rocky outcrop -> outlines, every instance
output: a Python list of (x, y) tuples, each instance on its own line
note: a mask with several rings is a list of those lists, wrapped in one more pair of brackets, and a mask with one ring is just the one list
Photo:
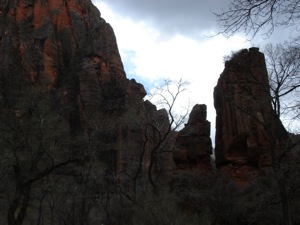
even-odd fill
[[(51, 89), (55, 89), (62, 94), (62, 98), (76, 101), (80, 98), (80, 106), (89, 114), (99, 109), (99, 105), (107, 105), (106, 110), (111, 110), (112, 106), (110, 102), (115, 98), (120, 98), (129, 91), (123, 90), (118, 92), (119, 86), (123, 87), (134, 88), (126, 78), (113, 30), (109, 24), (101, 17), (97, 8), (93, 6), (90, 0), (78, 1), (74, 0), (68, 1), (21, 1), (2, 1), (0, 10), (1, 12), (0, 18), (1, 28), (0, 34), (1, 38), (1, 58), (0, 60), (2, 68), (10, 70), (14, 67), (18, 68), (18, 72), (21, 73), (33, 83), (41, 85)], [(142, 98), (145, 94), (145, 91), (143, 90), (137, 95)]]
[[(25, 73), (28, 74), (32, 82), (39, 82), (53, 86), (60, 85), (62, 73), (67, 71), (59, 71), (62, 69), (70, 69), (70, 67), (80, 62), (80, 70), (84, 69), (86, 75), (95, 71), (99, 77), (96, 79), (103, 82), (111, 80), (111, 74), (125, 78), (125, 75), (112, 28), (100, 16), (98, 9), (92, 5), (89, 0), (78, 2), (74, 0), (68, 1), (21, 1), (9, 2), (5, 7), (9, 9), (1, 14), (13, 24), (9, 27), (5, 25), (3, 39), (7, 39), (16, 44)], [(13, 29), (18, 32), (21, 36), (16, 36)]]
[[(143, 98), (146, 94), (143, 86), (135, 81), (127, 79), (119, 53), (115, 36), (112, 28), (101, 16), (99, 11), (90, 0), (70, 0), (66, 1), (48, 0), (20, 0), (16, 1), (1, 1), (0, 6), (0, 139), (1, 149), (5, 149), (5, 163), (1, 163), (0, 171), (1, 177), (5, 177), (0, 186), (1, 191), (0, 199), (7, 199), (1, 203), (0, 216), (0, 224), (22, 224), (37, 223), (42, 220), (44, 224), (94, 224), (109, 223), (101, 208), (105, 202), (122, 193), (130, 193), (139, 178), (147, 172), (150, 163), (144, 158), (150, 155), (151, 147), (143, 147), (145, 125), (147, 120), (146, 109)], [(163, 114), (154, 107), (152, 111), (155, 115), (168, 119), (167, 115)]]
[[(274, 146), (278, 144), (279, 137), (283, 138), (287, 136), (286, 132), (279, 119), (272, 110), (267, 73), (264, 56), (257, 48), (251, 48), (242, 50), (234, 54), (230, 60), (225, 63), (225, 68), (218, 81), (217, 85), (214, 90), (214, 103), (217, 115), (216, 122), (216, 132), (215, 145), (216, 163), (219, 168), (224, 168), (232, 174), (242, 180), (250, 180), (254, 177), (256, 177), (263, 173), (262, 169), (271, 166), (271, 150), (275, 148)], [(276, 137), (273, 135), (277, 132)]]
[(175, 143), (176, 147), (174, 151), (174, 160), (178, 167), (183, 167), (200, 168), (203, 170), (211, 170), (210, 156), (212, 153), (212, 145), (210, 135), (210, 123), (207, 119), (206, 105), (202, 104), (202, 105), (197, 104), (193, 108), (190, 114), (188, 122), (183, 129), (178, 132), (176, 136), (176, 141)]
[[(56, 93), (64, 110), (64, 115), (70, 119), (73, 132), (82, 129), (86, 132), (91, 131), (90, 118), (99, 112), (112, 115), (118, 115), (130, 105), (142, 103), (133, 103), (134, 101), (141, 102), (146, 93), (143, 86), (134, 80), (128, 80), (126, 77), (113, 30), (109, 24), (102, 18), (99, 11), (89, 0), (79, 1), (75, 0), (65, 1), (46, 1), (42, 0), (34, 1), (2, 1), (0, 8), (0, 22), (1, 26), (0, 35), (1, 54), (0, 61), (3, 74), (19, 74), (19, 77), (25, 77), (34, 85), (42, 86)], [(3, 86), (1, 92), (7, 92)], [(6, 78), (2, 76), (3, 84)]]

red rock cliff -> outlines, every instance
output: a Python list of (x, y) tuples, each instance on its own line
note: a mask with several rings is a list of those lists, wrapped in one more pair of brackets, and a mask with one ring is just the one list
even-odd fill
[(217, 166), (226, 168), (231, 174), (244, 180), (250, 180), (254, 177), (258, 176), (262, 173), (262, 169), (271, 165), (271, 146), (272, 142), (270, 132), (274, 128), (281, 135), (286, 136), (286, 132), (281, 123), (272, 110), (271, 101), (269, 90), (268, 77), (264, 56), (257, 48), (252, 48), (243, 50), (233, 55), (231, 59), (225, 63), (225, 68), (218, 81), (217, 85), (214, 90), (214, 103), (217, 115), (216, 122), (216, 131), (215, 146), (216, 162)]
[(45, 1), (41, 0), (35, 1), (21, 1), (7, 1), (1, 5), (1, 29), (2, 63), (8, 65), (4, 59), (8, 60), (13, 54), (17, 58), (22, 65), (23, 71), (33, 82), (40, 82), (45, 85), (58, 86), (62, 75), (61, 67), (67, 69), (70, 65), (74, 65), (77, 56), (84, 60), (81, 65), (81, 70), (85, 69), (89, 74), (93, 71), (97, 73), (99, 81), (104, 82), (110, 80), (110, 73), (125, 79), (125, 75), (112, 28), (100, 16), (98, 9), (92, 5), (90, 0), (78, 1), (74, 0), (66, 1)]
[[(56, 224), (83, 224), (87, 223), (96, 224), (106, 223), (102, 216), (92, 215), (93, 211), (101, 212), (99, 201), (110, 198), (112, 193), (117, 193), (117, 189), (128, 191), (126, 182), (136, 175), (140, 164), (140, 152), (143, 141), (143, 126), (145, 118), (145, 109), (143, 98), (146, 94), (143, 86), (135, 81), (126, 78), (113, 29), (101, 16), (99, 11), (90, 0), (69, 0), (65, 1), (51, 0), (16, 0), (16, 1), (0, 1), (0, 135), (1, 145), (9, 156), (16, 150), (12, 145), (3, 144), (3, 137), (8, 136), (22, 150), (9, 159), (7, 164), (1, 164), (0, 173), (6, 168), (10, 171), (1, 185), (1, 190), (5, 186), (10, 198), (1, 205), (0, 214), (0, 224), (6, 224), (6, 215), (9, 219), (11, 224), (15, 224), (20, 210), (25, 224), (37, 223), (38, 207), (34, 199), (42, 199), (41, 190), (46, 189), (58, 200), (51, 213), (48, 206), (41, 206), (43, 220)], [(22, 186), (16, 184), (35, 182), (31, 190), (14, 195), (14, 189), (17, 193)], [(49, 173), (56, 165), (67, 160), (72, 161), (80, 160), (81, 164), (67, 162), (61, 170)], [(16, 165), (20, 179), (15, 182), (12, 169)], [(27, 219), (18, 207), (28, 210)], [(85, 210), (90, 210), (84, 219), (80, 214)], [(35, 157), (39, 159), (34, 162), (30, 159)], [(82, 188), (89, 191), (83, 193)], [(1, 191), (0, 198), (5, 194)], [(54, 179), (51, 184), (48, 179)], [(11, 129), (15, 125), (18, 129)], [(129, 190), (133, 186), (128, 184)], [(23, 199), (22, 194), (27, 195)], [(101, 200), (97, 199), (101, 194)], [(126, 181), (120, 179), (125, 177)], [(26, 204), (21, 202), (27, 200)], [(17, 200), (12, 200), (16, 196)]]
[(72, 129), (89, 129), (87, 119), (96, 112), (116, 114), (124, 109), (130, 99), (142, 99), (146, 94), (143, 86), (133, 81), (127, 80), (119, 53), (113, 29), (101, 16), (99, 11), (89, 0), (79, 1), (75, 0), (61, 1), (52, 0), (48, 1), (41, 0), (31, 1), (21, 0), (17, 1), (2, 1), (0, 8), (0, 44), (1, 48), (0, 63), (3, 73), (17, 73), (30, 80), (33, 84), (46, 87), (50, 90), (55, 90), (60, 97), (61, 103), (67, 107), (65, 114), (71, 118)]

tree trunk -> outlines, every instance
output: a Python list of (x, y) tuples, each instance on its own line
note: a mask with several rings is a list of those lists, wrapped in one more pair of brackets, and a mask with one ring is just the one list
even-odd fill
[(281, 204), (283, 216), (283, 219), (282, 224), (287, 225), (292, 225), (291, 215), (290, 212), (290, 208), (288, 196), (286, 188), (286, 185), (284, 179), (280, 179), (278, 182), (279, 189), (280, 193)]
[[(9, 207), (7, 215), (8, 225), (21, 225), (23, 222), (24, 218), (25, 218), (28, 206), (30, 197), (29, 196), (31, 185), (29, 185), (25, 187), (17, 187), (17, 189), (13, 200)], [(18, 212), (16, 216), (16, 213), (18, 211), (20, 212)]]

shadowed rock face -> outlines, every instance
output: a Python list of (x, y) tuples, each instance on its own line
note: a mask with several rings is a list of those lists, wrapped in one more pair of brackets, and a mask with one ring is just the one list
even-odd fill
[[(26, 77), (32, 84), (41, 86), (57, 93), (62, 105), (66, 106), (65, 115), (71, 119), (72, 129), (89, 129), (87, 119), (97, 112), (116, 114), (124, 109), (134, 99), (140, 102), (146, 94), (144, 87), (133, 80), (127, 80), (119, 53), (113, 29), (101, 16), (99, 10), (88, 0), (80, 1), (76, 0), (62, 1), (51, 0), (47, 1), (21, 0), (17, 1), (2, 1), (0, 7), (0, 52), (0, 66), (3, 74), (16, 73), (21, 77)], [(5, 92), (4, 84), (0, 89), (1, 93)]]
[[(111, 27), (101, 16), (99, 11), (90, 0), (70, 0), (66, 1), (48, 0), (20, 0), (18, 1), (2, 1), (0, 7), (0, 44), (1, 48), (0, 61), (2, 74), (16, 74), (20, 77), (25, 77), (35, 86), (40, 86), (54, 93), (59, 101), (58, 106), (64, 116), (69, 121), (72, 135), (82, 132), (91, 137), (96, 133), (101, 136), (110, 136), (97, 131), (110, 129), (111, 136), (104, 141), (114, 144), (122, 142), (117, 139), (122, 137), (117, 135), (119, 128), (117, 124), (132, 107), (137, 121), (142, 120), (143, 98), (146, 94), (143, 86), (135, 81), (127, 79), (119, 53), (115, 35)], [(0, 87), (1, 93), (7, 92), (6, 81), (2, 81), (4, 87)], [(124, 141), (125, 146), (132, 144), (136, 140)], [(141, 132), (137, 139), (141, 138)], [(98, 123), (103, 125), (97, 127)]]
[(271, 134), (274, 129), (279, 133), (286, 137), (286, 132), (281, 123), (272, 110), (271, 101), (269, 90), (268, 77), (265, 62), (264, 55), (258, 51), (258, 48), (244, 49), (232, 56), (232, 59), (225, 63), (225, 68), (218, 81), (217, 85), (214, 90), (214, 103), (217, 115), (216, 122), (216, 137), (215, 142), (216, 164), (220, 167), (227, 165), (226, 169), (236, 176), (242, 179), (251, 179), (262, 173), (261, 169), (271, 165), (271, 155), (270, 151), (272, 141)]
[[(109, 24), (102, 18), (98, 9), (88, 0), (69, 0), (65, 1), (51, 0), (17, 0), (17, 1), (0, 1), (0, 76), (1, 132), (13, 126), (9, 123), (3, 125), (3, 117), (9, 115), (15, 123), (24, 130), (12, 134), (22, 136), (15, 141), (28, 156), (42, 155), (43, 161), (30, 169), (30, 159), (19, 162), (20, 182), (33, 181), (32, 188), (22, 192), (26, 197), (15, 200), (16, 204), (12, 201), (17, 184), (10, 178), (2, 182), (7, 188), (8, 201), (1, 203), (0, 224), (6, 224), (6, 215), (12, 221), (22, 205), (26, 208), (30, 204), (24, 224), (37, 223), (39, 213), (45, 224), (83, 224), (87, 221), (91, 224), (106, 223), (93, 213), (102, 211), (100, 201), (97, 197), (116, 193), (117, 184), (125, 190), (125, 183), (136, 175), (141, 157), (140, 153), (143, 140), (143, 126), (146, 118), (143, 98), (146, 94), (143, 86), (135, 81), (126, 78), (113, 30)], [(52, 209), (41, 203), (42, 215), (38, 211), (38, 203), (33, 199), (43, 199), (41, 189), (47, 190), (57, 200)], [(71, 163), (48, 175), (49, 168), (66, 160), (74, 159), (83, 161), (79, 164)], [(43, 143), (44, 154), (33, 144), (42, 142), (35, 140), (22, 141), (27, 135), (31, 138), (38, 136)], [(0, 169), (1, 174), (4, 167), (11, 169), (16, 163), (13, 157), (8, 165), (3, 165)], [(35, 86), (35, 94), (25, 93), (24, 83), (32, 90)], [(27, 128), (22, 122), (28, 118), (35, 122)], [(21, 107), (19, 103), (25, 97), (29, 104)], [(47, 105), (41, 96), (48, 96), (51, 104)], [(10, 155), (14, 148), (9, 145), (6, 149)], [(29, 203), (22, 203), (22, 199), (30, 197)], [(44, 138), (45, 133), (50, 134), (51, 140)], [(40, 117), (44, 110), (49, 117)], [(74, 214), (70, 220), (71, 210)], [(144, 156), (150, 156), (147, 151)], [(34, 117), (36, 111), (39, 116)], [(39, 174), (48, 174), (43, 177)], [(38, 108), (41, 103), (45, 104)], [(62, 128), (57, 128), (61, 124)]]
[(211, 170), (210, 157), (212, 153), (212, 145), (210, 137), (210, 122), (206, 120), (207, 113), (206, 109), (206, 105), (202, 105), (196, 104), (193, 108), (190, 114), (188, 122), (183, 129), (179, 131), (176, 137), (176, 148), (174, 152), (174, 160), (178, 166), (184, 166), (200, 167), (205, 170)]
[[(92, 5), (90, 0), (79, 1), (75, 0), (65, 1), (45, 0), (31, 1), (19, 0), (21, 1), (2, 1), (0, 8), (1, 38), (1, 56), (0, 60), (2, 68), (9, 70), (13, 67), (18, 67), (20, 72), (34, 83), (48, 87), (49, 89), (54, 88), (61, 93), (63, 99), (67, 99), (80, 97), (80, 107), (84, 107), (86, 112), (90, 113), (101, 104), (105, 103), (108, 111), (112, 107), (109, 102), (114, 98), (119, 98), (127, 94), (133, 94), (143, 98), (145, 94), (144, 88), (136, 83), (127, 81), (118, 50), (115, 36), (111, 26), (100, 17), (100, 13), (96, 7)], [(118, 86), (122, 86), (126, 90), (117, 91)], [(126, 91), (127, 86), (131, 89), (135, 89), (135, 91)], [(71, 82), (73, 87), (69, 88)]]
[[(161, 120), (169, 120), (166, 111), (157, 111), (155, 106), (148, 102), (144, 102), (143, 98), (146, 94), (143, 86), (135, 81), (127, 79), (119, 53), (115, 36), (112, 28), (101, 16), (99, 11), (90, 0), (70, 0), (66, 1), (48, 0), (19, 0), (17, 1), (1, 1), (0, 8), (0, 62), (1, 68), (0, 99), (9, 95), (8, 75), (13, 74), (20, 78), (25, 78), (34, 86), (42, 87), (55, 95), (59, 101), (57, 105), (61, 113), (70, 125), (70, 132), (73, 136), (82, 135), (93, 143), (101, 142), (105, 147), (110, 146), (110, 155), (113, 159), (110, 167), (127, 174), (129, 170), (133, 170), (133, 176), (141, 158), (141, 147), (144, 143), (143, 136), (143, 130), (149, 113)], [(187, 163), (196, 163), (207, 159), (211, 153), (210, 124), (206, 119), (206, 106), (198, 105), (194, 107), (187, 125), (179, 134), (177, 139), (180, 146), (180, 152), (186, 152), (184, 158), (178, 160)], [(164, 153), (162, 163), (170, 171), (173, 167), (172, 153)], [(149, 152), (152, 144), (148, 141), (143, 158), (143, 168), (146, 172), (149, 162)]]

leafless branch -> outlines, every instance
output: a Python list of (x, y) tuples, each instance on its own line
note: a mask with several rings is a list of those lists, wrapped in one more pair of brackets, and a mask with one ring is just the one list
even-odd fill
[(230, 37), (239, 32), (242, 32), (248, 35), (251, 34), (252, 39), (257, 33), (264, 29), (263, 34), (269, 37), (278, 26), (291, 26), (299, 23), (300, 13), (300, 1), (298, 0), (287, 1), (275, 0), (263, 0), (259, 1), (253, 0), (232, 0), (227, 9), (220, 12), (216, 12), (214, 13), (221, 28), (219, 34), (223, 34), (228, 37)]

